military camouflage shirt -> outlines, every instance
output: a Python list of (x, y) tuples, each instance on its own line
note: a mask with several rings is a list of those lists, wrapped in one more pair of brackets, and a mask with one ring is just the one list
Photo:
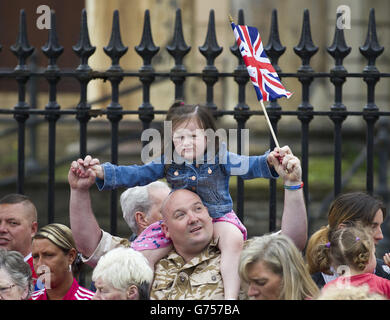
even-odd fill
[(167, 299), (172, 300), (185, 300), (183, 299), (197, 300), (210, 299), (208, 300), (224, 299), (224, 291), (223, 284), (220, 272), (220, 252), (217, 246), (217, 241), (212, 241), (200, 254), (185, 264), (184, 259), (173, 250), (170, 253), (167, 257), (160, 260), (155, 267), (155, 278), (152, 286), (151, 295), (151, 299), (163, 300)]
[[(224, 290), (220, 270), (220, 252), (217, 245), (218, 241), (214, 240), (196, 257), (187, 263), (185, 263), (184, 259), (173, 250), (169, 253), (167, 257), (160, 260), (155, 266), (155, 276), (151, 291), (151, 299), (155, 299), (159, 300), (168, 299), (215, 300), (224, 299)], [(128, 239), (113, 236), (102, 230), (102, 237), (98, 245), (93, 254), (89, 257), (82, 257), (83, 262), (88, 264), (94, 267), (102, 255), (111, 250), (117, 247), (130, 247), (131, 243)], [(247, 299), (246, 295), (241, 288), (239, 299)]]

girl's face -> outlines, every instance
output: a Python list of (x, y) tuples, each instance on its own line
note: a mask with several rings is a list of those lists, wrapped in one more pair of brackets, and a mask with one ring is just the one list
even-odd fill
[(189, 121), (185, 121), (174, 128), (173, 133), (173, 142), (176, 153), (185, 159), (191, 161), (198, 159), (202, 159), (206, 149), (206, 136), (204, 130), (200, 127), (195, 119), (190, 119)]

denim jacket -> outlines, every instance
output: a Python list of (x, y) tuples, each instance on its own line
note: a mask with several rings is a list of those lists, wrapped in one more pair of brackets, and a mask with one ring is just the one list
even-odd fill
[(165, 177), (173, 190), (185, 188), (197, 193), (207, 208), (211, 217), (218, 218), (233, 210), (233, 204), (232, 199), (229, 193), (229, 182), (230, 176), (240, 176), (244, 179), (262, 178), (275, 179), (279, 177), (276, 171), (268, 166), (267, 160), (268, 150), (263, 156), (248, 156), (235, 154), (226, 150), (226, 145), (222, 144), (219, 153), (212, 160), (207, 160), (207, 155), (206, 153), (202, 163), (198, 164), (194, 163), (189, 163), (179, 156), (173, 159), (177, 160), (171, 163), (163, 156), (143, 165), (117, 166), (110, 163), (106, 163), (102, 164), (104, 172), (104, 180), (97, 178), (96, 183), (99, 190), (108, 189), (114, 189), (118, 187), (130, 187), (146, 185), (157, 180)]

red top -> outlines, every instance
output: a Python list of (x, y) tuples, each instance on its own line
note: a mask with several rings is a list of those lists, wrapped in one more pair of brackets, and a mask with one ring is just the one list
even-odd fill
[[(64, 300), (91, 300), (91, 299), (94, 294), (94, 292), (80, 286), (76, 280), (75, 278), (70, 288), (63, 298), (61, 299)], [(46, 290), (45, 288), (34, 292), (33, 293), (31, 297), (30, 300), (48, 300)]]
[(390, 280), (380, 277), (372, 273), (365, 273), (347, 277), (340, 277), (327, 283), (324, 287), (325, 288), (332, 285), (337, 284), (347, 285), (348, 283), (353, 286), (360, 286), (366, 283), (370, 288), (370, 292), (378, 293), (390, 299)]

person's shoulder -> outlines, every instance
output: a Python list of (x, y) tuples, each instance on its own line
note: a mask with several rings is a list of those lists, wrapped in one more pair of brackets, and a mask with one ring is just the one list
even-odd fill
[(75, 298), (78, 300), (91, 300), (95, 293), (81, 286), (79, 286), (75, 294)]

